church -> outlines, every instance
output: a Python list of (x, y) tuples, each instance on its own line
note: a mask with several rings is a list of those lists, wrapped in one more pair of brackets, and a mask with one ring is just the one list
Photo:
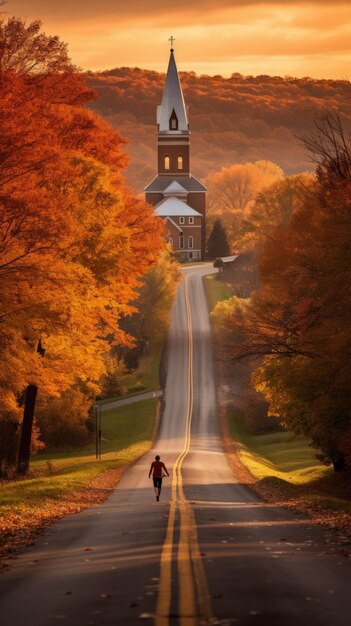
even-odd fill
[(185, 104), (174, 55), (173, 46), (170, 51), (170, 57), (161, 105), (157, 107), (157, 163), (158, 171), (157, 175), (145, 188), (146, 201), (155, 207), (155, 213), (165, 221), (166, 225), (167, 239), (172, 245), (173, 249), (183, 261), (205, 259), (206, 229), (205, 223), (206, 209), (206, 187), (190, 173), (190, 134), (188, 118), (188, 108)]

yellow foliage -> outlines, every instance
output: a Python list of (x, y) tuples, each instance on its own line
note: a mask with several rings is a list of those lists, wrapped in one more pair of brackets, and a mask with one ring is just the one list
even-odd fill
[(232, 298), (218, 302), (215, 307), (211, 314), (211, 318), (212, 317), (216, 325), (224, 330), (226, 330), (233, 316), (234, 315), (245, 316), (245, 311), (248, 305), (248, 300), (234, 296), (230, 297)]
[[(70, 62), (63, 44), (38, 33), (40, 27), (37, 23), (28, 25), (16, 19), (0, 22), (0, 28), (7, 42), (6, 63), (0, 63), (2, 94), (0, 105), (0, 132), (2, 139), (2, 157), (0, 165), (0, 264), (1, 291), (0, 306), (0, 419), (18, 420), (22, 411), (17, 402), (29, 384), (38, 386), (42, 395), (57, 396), (81, 380), (92, 391), (98, 391), (98, 382), (105, 370), (104, 355), (112, 343), (130, 345), (133, 339), (121, 328), (120, 319), (135, 310), (134, 304), (141, 277), (155, 264), (164, 245), (162, 221), (154, 215), (152, 208), (124, 187), (120, 171), (128, 160), (121, 147), (124, 142), (116, 131), (83, 106), (93, 95)], [(45, 351), (44, 359), (37, 351), (39, 340)], [(35, 74), (31, 73), (32, 62), (38, 68)], [(11, 72), (5, 68), (12, 57)], [(5, 52), (0, 50), (0, 62)], [(41, 46), (40, 63), (37, 57)]]
[(224, 167), (219, 171), (209, 176), (206, 180), (208, 188), (208, 208), (209, 224), (213, 222), (216, 217), (220, 217), (225, 228), (231, 249), (238, 249), (246, 218), (250, 209), (253, 205), (259, 192), (274, 182), (283, 178), (284, 174), (280, 167), (269, 161), (260, 160), (254, 163), (235, 164), (228, 167)]

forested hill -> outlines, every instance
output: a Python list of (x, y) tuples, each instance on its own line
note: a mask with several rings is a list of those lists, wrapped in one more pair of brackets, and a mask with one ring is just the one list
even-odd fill
[[(189, 107), (192, 153), (192, 172), (198, 177), (203, 178), (209, 173), (233, 163), (268, 159), (280, 165), (287, 174), (311, 169), (311, 164), (297, 137), (306, 136), (313, 128), (313, 120), (325, 109), (341, 109), (347, 127), (351, 128), (351, 87), (347, 81), (323, 80), (304, 78), (261, 76), (243, 76), (237, 73), (228, 78), (181, 72), (180, 76), (186, 103)], [(96, 74), (88, 73), (89, 84), (99, 93), (99, 99), (91, 106), (129, 139), (128, 151), (131, 157), (131, 163), (128, 169), (128, 180), (139, 192), (156, 173), (156, 106), (161, 103), (165, 75), (153, 71), (122, 67)]]

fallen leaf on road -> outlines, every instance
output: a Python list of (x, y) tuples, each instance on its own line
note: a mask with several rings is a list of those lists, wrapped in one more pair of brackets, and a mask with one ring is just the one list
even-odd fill
[(109, 594), (101, 593), (99, 596), (100, 599), (108, 599), (112, 596)]
[(83, 549), (85, 551), (94, 551), (94, 548), (92, 547), (88, 546)]

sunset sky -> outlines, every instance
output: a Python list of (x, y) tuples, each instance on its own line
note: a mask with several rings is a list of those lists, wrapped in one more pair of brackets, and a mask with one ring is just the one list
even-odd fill
[(57, 34), (68, 43), (72, 60), (84, 69), (101, 70), (121, 66), (134, 66), (164, 71), (167, 63), (170, 35), (174, 35), (178, 66), (180, 70), (228, 76), (232, 73), (305, 76), (351, 79), (351, 0), (317, 0), (303, 1), (265, 0), (179, 0), (171, 4), (154, 0), (9, 0), (3, 9), (8, 13), (31, 19), (41, 19), (46, 34)]

